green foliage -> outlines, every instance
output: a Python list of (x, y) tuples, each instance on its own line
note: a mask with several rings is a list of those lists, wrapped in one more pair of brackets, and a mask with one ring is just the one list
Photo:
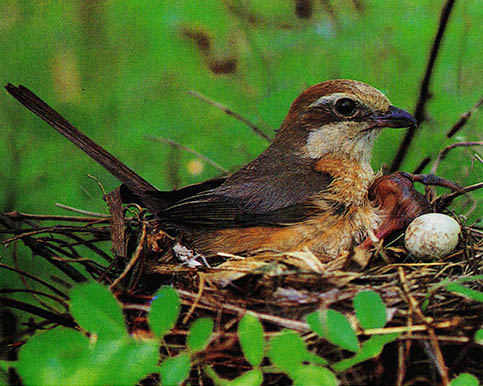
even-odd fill
[(81, 327), (90, 332), (98, 335), (99, 339), (116, 339), (122, 337), (127, 337), (122, 311), (118, 302), (107, 288), (96, 282), (90, 282), (83, 285), (77, 286), (73, 288), (70, 294), (71, 303), (70, 306), (70, 311), (73, 317)]
[(5, 361), (0, 360), (0, 386), (6, 386), (8, 383), (8, 370), (11, 365), (11, 364)]
[(450, 386), (480, 386), (478, 379), (474, 376), (470, 374), (466, 373), (460, 373), (456, 378), (451, 381)]
[(209, 367), (206, 367), (205, 370), (206, 373), (217, 386), (258, 386), (262, 384), (263, 380), (263, 374), (261, 370), (257, 369), (250, 370), (244, 373), (238, 377), (232, 380), (220, 377), (214, 370)]
[(446, 289), (449, 291), (457, 293), (463, 296), (479, 302), (483, 302), (483, 292), (475, 290), (468, 288), (457, 282), (453, 282), (447, 285), (446, 284)]
[(159, 358), (159, 344), (154, 341), (147, 341), (139, 342), (128, 336), (125, 330), (123, 318), (118, 319), (121, 309), (112, 295), (107, 298), (108, 290), (96, 283), (87, 283), (74, 288), (72, 292), (71, 305), (71, 310), (75, 310), (76, 320), (83, 329), (97, 333), (90, 342), (87, 337), (75, 330), (63, 328), (57, 328), (38, 335), (27, 342), (20, 351), (17, 369), (26, 385), (81, 384), (111, 384), (134, 385), (138, 381), (154, 371)]
[[(139, 340), (127, 335), (120, 305), (106, 288), (96, 283), (86, 283), (77, 286), (71, 292), (70, 306), (76, 321), (82, 329), (91, 333), (90, 338), (76, 330), (59, 327), (42, 333), (29, 340), (20, 350), (18, 362), (14, 364), (26, 385), (46, 385), (107, 384), (134, 385), (150, 374), (160, 373), (162, 386), (179, 385), (188, 378), (191, 368), (191, 355), (205, 349), (211, 338), (213, 330), (213, 321), (208, 318), (200, 318), (194, 321), (189, 330), (187, 341), (187, 349), (172, 357), (160, 358), (160, 340), (173, 326), (179, 315), (180, 301), (176, 291), (168, 287), (159, 289), (147, 318), (156, 338)], [(360, 345), (354, 330), (344, 315), (331, 309), (307, 315), (307, 321), (311, 329), (321, 337), (345, 350), (354, 351), (356, 355), (329, 365), (325, 359), (309, 350), (303, 338), (294, 331), (285, 329), (269, 340), (267, 354), (272, 364), (288, 375), (296, 385), (338, 385), (339, 381), (333, 371), (340, 372), (381, 354), (385, 345), (397, 339), (399, 334), (373, 335)], [(273, 371), (270, 367), (261, 367), (265, 351), (265, 343), (262, 326), (256, 317), (248, 313), (241, 320), (238, 326), (239, 341), (246, 359), (254, 368), (231, 380), (222, 378), (211, 368), (205, 366), (205, 372), (216, 385), (262, 385), (264, 372)], [(371, 291), (363, 291), (354, 300), (354, 309), (360, 325), (369, 328), (381, 328), (385, 325), (386, 309), (379, 295)], [(460, 374), (450, 385), (478, 385), (473, 376), (468, 374)], [(364, 313), (372, 308), (378, 315), (368, 319)], [(480, 329), (475, 335), (475, 342), (481, 341), (483, 333)], [(0, 369), (5, 369), (13, 364), (0, 363)]]
[(291, 330), (285, 329), (281, 333), (270, 340), (270, 347), (268, 353), (268, 355), (272, 363), (285, 372), (293, 379), (295, 378), (303, 366), (303, 362), (312, 362), (324, 365), (328, 363), (323, 359), (317, 356), (308, 351), (305, 343), (299, 334)]
[(238, 325), (238, 334), (241, 347), (245, 357), (250, 364), (254, 367), (259, 366), (264, 356), (264, 348), (265, 344), (264, 339), (264, 333), (262, 325), (256, 317), (249, 313), (247, 313), (240, 321)]
[(161, 383), (164, 386), (173, 386), (181, 384), (189, 375), (191, 367), (191, 361), (189, 355), (186, 353), (182, 353), (177, 356), (168, 358), (162, 363), (160, 367)]
[(354, 297), (353, 302), (355, 313), (360, 325), (362, 329), (382, 328), (387, 322), (386, 308), (379, 294), (373, 291), (361, 291)]
[(85, 362), (86, 356), (85, 354), (89, 348), (89, 342), (88, 338), (74, 330), (61, 328), (45, 332), (31, 339), (24, 345), (20, 351), (17, 369), (25, 384), (30, 385), (40, 385), (59, 384), (61, 379), (67, 384), (75, 384), (77, 380), (88, 381), (89, 374), (82, 374), (76, 375), (77, 371), (82, 371), (81, 365)]
[(475, 342), (481, 345), (483, 345), (483, 329), (478, 329), (475, 334), (474, 339)]
[[(211, 338), (214, 324), (210, 318), (199, 318), (192, 323), (187, 336), (187, 349), (172, 357), (162, 358), (159, 366), (160, 339), (174, 326), (180, 311), (180, 300), (175, 290), (169, 287), (161, 288), (156, 294), (148, 314), (148, 321), (156, 339), (137, 340), (126, 333), (120, 305), (106, 288), (97, 283), (87, 283), (76, 286), (71, 292), (70, 308), (76, 321), (82, 329), (92, 334), (90, 339), (78, 331), (65, 328), (55, 328), (30, 339), (21, 349), (16, 367), (25, 384), (47, 385), (54, 384), (118, 384), (133, 385), (152, 373), (160, 373), (162, 386), (179, 385), (188, 378), (191, 368), (191, 355), (205, 349)], [(398, 334), (374, 335), (360, 345), (354, 330), (344, 315), (331, 309), (307, 315), (307, 321), (311, 329), (321, 337), (343, 349), (355, 352), (354, 356), (330, 365), (325, 359), (310, 351), (302, 337), (294, 331), (285, 329), (269, 340), (267, 354), (272, 364), (285, 373), (298, 385), (339, 385), (333, 370), (338, 372), (346, 370), (359, 363), (379, 355), (386, 344), (396, 339)], [(260, 385), (263, 381), (263, 372), (273, 370), (261, 367), (265, 352), (263, 327), (256, 317), (248, 313), (239, 321), (238, 336), (243, 353), (253, 368), (232, 380), (222, 378), (212, 369), (206, 366), (205, 371), (216, 385)], [(372, 291), (363, 291), (354, 300), (355, 313), (362, 328), (379, 328), (384, 326), (386, 318), (386, 309), (379, 295)], [(372, 309), (377, 315), (369, 318), (364, 314)], [(476, 342), (482, 334), (480, 330), (475, 336)], [(454, 382), (467, 375), (461, 374)]]
[[(271, 339), (268, 355), (272, 363), (292, 378), (295, 384), (302, 385), (337, 385), (338, 381), (333, 372), (326, 368), (328, 364), (326, 360), (315, 354), (308, 351), (305, 343), (298, 333), (290, 330), (284, 330), (279, 334)], [(374, 335), (362, 343), (361, 348), (354, 330), (344, 315), (334, 310), (329, 309), (324, 311), (316, 312), (307, 315), (306, 320), (311, 329), (321, 337), (338, 346), (342, 349), (355, 352), (354, 356), (335, 363), (330, 366), (334, 371), (344, 371), (357, 364), (381, 354), (384, 345), (397, 339), (399, 334)], [(386, 323), (386, 308), (379, 295), (372, 291), (365, 291), (358, 294), (354, 300), (355, 313), (362, 328), (382, 328)], [(375, 316), (367, 317), (366, 312), (374, 312)]]
[(147, 318), (152, 331), (158, 338), (162, 338), (174, 325), (179, 315), (180, 309), (180, 300), (175, 290), (170, 287), (164, 287), (158, 291), (151, 304), (151, 308)]
[(208, 344), (212, 334), (214, 324), (212, 319), (203, 317), (194, 321), (189, 330), (187, 341), (187, 346), (192, 352), (196, 352), (204, 350)]
[(339, 361), (333, 365), (334, 370), (339, 371), (343, 371), (348, 369), (371, 358), (373, 358), (381, 354), (384, 345), (393, 341), (400, 335), (398, 334), (389, 334), (385, 335), (378, 335), (372, 336), (367, 340), (363, 343), (361, 349), (353, 357)]
[(476, 301), (483, 302), (483, 293), (479, 291), (468, 288), (462, 284), (468, 282), (479, 281), (483, 279), (483, 275), (472, 275), (474, 276), (463, 277), (456, 280), (452, 280), (446, 279), (438, 283), (433, 285), (427, 296), (429, 297), (435, 291), (440, 288), (444, 288), (449, 291), (456, 293), (462, 296)]
[[(95, 282), (90, 282), (75, 287), (71, 292), (70, 308), (73, 316), (81, 328), (92, 334), (90, 339), (74, 329), (58, 328), (42, 333), (28, 341), (20, 350), (17, 369), (26, 385), (79, 384), (108, 384), (133, 385), (150, 374), (159, 371), (163, 380), (169, 385), (179, 384), (188, 376), (191, 364), (189, 355), (185, 353), (166, 359), (158, 368), (159, 354), (159, 339), (145, 340), (139, 341), (128, 335), (125, 326), (120, 305), (112, 295), (108, 289)], [(149, 315), (148, 320), (157, 324), (155, 328), (160, 338), (166, 332), (165, 327), (171, 328), (179, 312), (179, 298), (175, 291), (169, 288), (163, 288), (156, 295), (154, 315)], [(163, 314), (158, 309), (167, 306)]]
[(336, 386), (340, 384), (333, 372), (323, 367), (311, 365), (305, 365), (300, 368), (294, 376), (293, 380), (295, 385), (328, 386)]
[[(306, 319), (311, 329), (321, 337), (342, 348), (356, 353), (352, 358), (345, 359), (333, 364), (332, 368), (337, 371), (343, 371), (357, 364), (379, 355), (382, 351), (384, 345), (397, 339), (398, 334), (375, 335), (363, 342), (360, 349), (356, 334), (346, 317), (338, 312), (329, 309), (322, 312), (315, 312), (307, 315)], [(356, 316), (361, 327), (365, 329), (372, 328), (382, 328), (386, 323), (386, 308), (379, 294), (373, 291), (364, 291), (356, 295), (353, 302)], [(368, 317), (367, 313), (373, 314)]]
[(309, 314), (306, 318), (307, 322), (313, 331), (317, 333), (321, 337), (326, 339), (330, 342), (341, 347), (342, 348), (354, 352), (359, 352), (359, 345), (356, 334), (350, 323), (343, 314), (334, 310), (329, 309), (322, 311)]
[(235, 386), (257, 386), (262, 384), (263, 380), (263, 374), (261, 370), (257, 369), (247, 371), (240, 376), (235, 379), (230, 381), (228, 384), (224, 383), (222, 384), (224, 385)]

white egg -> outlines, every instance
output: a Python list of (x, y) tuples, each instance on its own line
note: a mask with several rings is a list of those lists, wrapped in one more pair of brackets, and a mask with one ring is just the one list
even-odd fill
[(428, 259), (436, 259), (447, 255), (452, 252), (458, 243), (458, 239), (461, 229), (458, 223), (451, 217), (443, 214), (435, 213), (429, 213), (418, 217), (411, 222), (405, 233), (405, 245), (408, 252), (417, 257)]

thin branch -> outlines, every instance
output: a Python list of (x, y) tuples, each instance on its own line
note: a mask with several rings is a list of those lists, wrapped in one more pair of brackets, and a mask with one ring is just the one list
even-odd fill
[(463, 188), (459, 191), (451, 192), (453, 193), (444, 194), (437, 199), (434, 205), (437, 209), (437, 211), (440, 211), (449, 206), (453, 200), (459, 196), (469, 192), (483, 188), (483, 182), (481, 182)]
[(446, 135), (449, 139), (450, 138), (458, 132), (464, 126), (474, 112), (475, 113), (483, 104), (483, 98), (482, 98), (468, 111), (460, 116), (460, 119), (454, 125)]
[[(12, 260), (14, 265), (16, 269), (19, 274), (19, 278), (27, 290), (27, 291), (31, 291), (30, 295), (45, 309), (55, 313), (59, 312), (55, 307), (51, 306), (47, 303), (35, 292), (30, 284), (24, 276), (20, 271), (17, 252), (17, 244), (14, 244), (12, 254)], [(64, 307), (67, 311), (69, 307)]]
[(22, 230), (18, 229), (13, 231), (10, 228), (5, 231), (0, 231), (0, 233), (13, 233), (17, 235), (15, 236), (1, 241), (1, 243), (7, 245), (15, 241), (20, 239), (24, 240), (28, 237), (44, 233), (48, 233), (65, 234), (71, 232), (95, 232), (99, 234), (105, 233), (109, 233), (108, 229), (104, 230), (104, 228), (98, 227), (90, 227), (86, 226), (81, 228), (73, 226), (61, 225), (55, 226), (39, 228), (26, 229)]
[(414, 174), (418, 174), (422, 172), (427, 165), (428, 165), (431, 160), (431, 157), (425, 157), (420, 163), (414, 170), (412, 173)]
[(442, 160), (446, 157), (449, 152), (455, 148), (459, 147), (476, 146), (481, 146), (483, 145), (483, 141), (475, 141), (473, 142), (462, 142), (454, 143), (448, 146), (441, 151), (439, 153), (435, 161), (432, 166), (430, 173), (435, 174)]
[(112, 283), (109, 287), (110, 290), (113, 290), (129, 272), (139, 259), (143, 252), (147, 229), (145, 221), (143, 224), (142, 233), (135, 252), (134, 255), (126, 266), (124, 270)]
[[(47, 261), (55, 266), (76, 282), (84, 282), (88, 279), (79, 271), (71, 266), (58, 261), (51, 259), (56, 255), (43, 245), (39, 243), (36, 239), (32, 237), (27, 236), (22, 238), (23, 243), (28, 247), (29, 247), (34, 255), (38, 255), (46, 259)], [(6, 216), (0, 214), (0, 225), (4, 226), (8, 229), (14, 229), (20, 231), (22, 231), (18, 228), (16, 223)]]
[(68, 296), (61, 291), (44, 280), (30, 273), (2, 263), (0, 263), (0, 268), (7, 269), (18, 273), (22, 275), (30, 278), (36, 281), (52, 291), (61, 297), (68, 300)]
[(77, 236), (74, 234), (66, 234), (64, 235), (74, 240), (79, 244), (81, 244), (86, 247), (88, 248), (98, 255), (105, 259), (106, 261), (111, 262), (113, 261), (113, 258), (108, 254), (101, 249), (94, 245), (92, 241), (87, 240)]
[[(4, 213), (4, 215), (15, 221), (30, 220), (42, 221), (47, 220), (57, 221), (78, 222), (107, 222), (107, 220), (99, 220), (99, 218), (91, 217), (66, 216), (54, 215), (38, 215), (23, 213), (15, 211)], [(99, 216), (105, 217), (103, 215), (99, 214)], [(106, 217), (110, 217), (108, 214)]]
[(470, 118), (472, 114), (476, 112), (483, 104), (483, 98), (482, 98), (469, 110), (465, 113), (461, 115), (459, 121), (455, 123), (451, 129), (446, 135), (449, 139), (450, 138), (463, 128), (463, 127)]
[(416, 314), (421, 321), (427, 325), (427, 329), (436, 364), (440, 374), (442, 385), (447, 386), (449, 385), (449, 380), (448, 369), (445, 363), (443, 355), (435, 332), (434, 325), (431, 320), (426, 318), (420, 308), (420, 304), (414, 297), (412, 293), (410, 292), (406, 275), (403, 268), (399, 266), (398, 271), (400, 278), (401, 286), (406, 297), (409, 306), (412, 313)]
[(29, 288), (6, 288), (4, 289), (0, 289), (0, 293), (8, 294), (13, 293), (25, 293), (34, 294), (39, 296), (43, 296), (51, 299), (63, 306), (67, 312), (69, 308), (68, 304), (62, 299), (53, 295), (51, 295), (47, 293)]
[(195, 91), (191, 90), (187, 93), (202, 100), (214, 106), (222, 111), (228, 115), (232, 116), (236, 119), (240, 121), (252, 129), (252, 131), (258, 135), (262, 138), (271, 143), (271, 138), (266, 134), (257, 126), (239, 114), (231, 110), (226, 106), (218, 102), (214, 101), (207, 97)]
[(109, 218), (110, 216), (111, 215), (92, 212), (88, 211), (72, 207), (63, 204), (57, 203), (56, 202), (55, 206), (70, 211), (83, 214), (90, 216), (104, 218)]
[(76, 324), (70, 315), (64, 314), (60, 314), (54, 313), (31, 304), (30, 304), (6, 297), (0, 296), (0, 305), (2, 305), (24, 311), (31, 314), (44, 318), (52, 322), (68, 327), (75, 327)]
[[(415, 118), (419, 125), (426, 119), (425, 114), (425, 107), (427, 102), (431, 97), (429, 87), (436, 60), (441, 46), (442, 39), (446, 30), (451, 12), (454, 6), (455, 0), (447, 0), (442, 10), (438, 30), (434, 39), (424, 77), (421, 83), (419, 95), (414, 114)], [(397, 171), (400, 167), (407, 153), (416, 132), (416, 127), (412, 127), (407, 130), (406, 134), (401, 143), (391, 166), (391, 172)]]
[(150, 136), (145, 136), (146, 139), (166, 144), (179, 149), (188, 153), (192, 154), (201, 159), (226, 175), (229, 171), (227, 169), (217, 163), (206, 156), (200, 153), (195, 150), (180, 144), (172, 140), (166, 138)]
[[(293, 329), (301, 332), (305, 332), (309, 331), (308, 323), (269, 314), (256, 312), (252, 310), (250, 312), (259, 319), (265, 321), (287, 328)], [(210, 309), (219, 310), (223, 309), (241, 315), (247, 312), (247, 308), (240, 307), (227, 303), (221, 303), (204, 298), (200, 298), (199, 302)], [(177, 289), (178, 294), (183, 298), (187, 298), (194, 301), (197, 299), (198, 295), (185, 290)]]

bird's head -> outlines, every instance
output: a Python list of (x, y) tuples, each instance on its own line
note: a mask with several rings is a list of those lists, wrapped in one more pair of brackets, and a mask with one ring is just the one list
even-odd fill
[(293, 103), (280, 129), (277, 133), (274, 144), (290, 150), (300, 156), (307, 159), (319, 159), (329, 154), (340, 155), (364, 163), (369, 163), (373, 144), (378, 133), (383, 127), (402, 128), (416, 126), (416, 121), (412, 115), (401, 109), (394, 107), (383, 93), (371, 86), (358, 81), (348, 80), (330, 80), (313, 86), (305, 90)]

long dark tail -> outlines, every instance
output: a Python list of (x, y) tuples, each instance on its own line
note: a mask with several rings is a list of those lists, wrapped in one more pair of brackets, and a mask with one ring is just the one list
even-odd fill
[[(76, 145), (106, 169), (129, 189), (134, 194), (142, 199), (159, 190), (152, 185), (84, 134), (78, 130), (63, 117), (46, 103), (27, 88), (20, 85), (17, 87), (9, 83), (5, 87), (8, 92), (22, 104), (37, 115), (46, 122)], [(157, 209), (161, 203), (152, 203), (143, 201), (149, 210), (151, 205)], [(146, 201), (150, 201), (149, 197)]]

